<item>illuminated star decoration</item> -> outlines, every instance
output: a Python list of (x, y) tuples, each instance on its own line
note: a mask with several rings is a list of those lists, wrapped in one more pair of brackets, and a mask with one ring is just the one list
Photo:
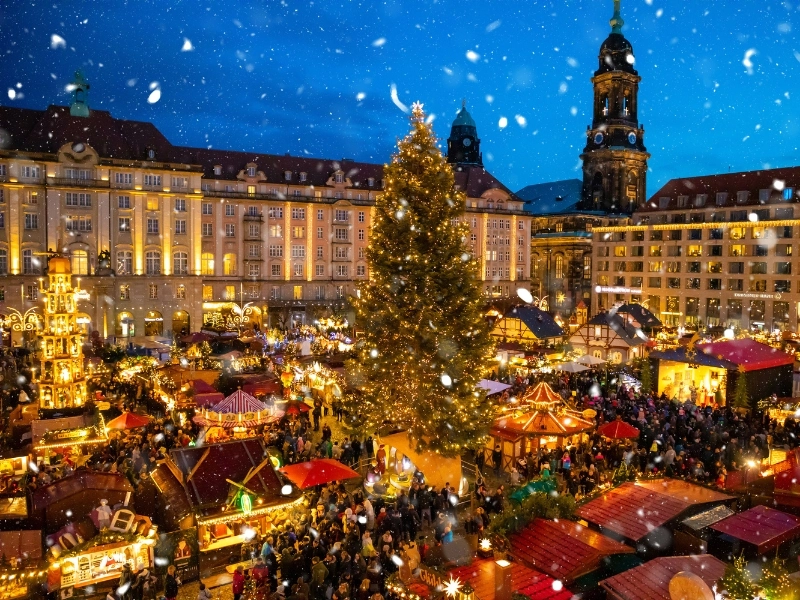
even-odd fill
[(450, 579), (445, 585), (445, 591), (446, 595), (451, 597), (455, 597), (462, 585), (458, 578), (454, 579), (453, 580), (452, 575)]
[(415, 101), (412, 105), (412, 112), (422, 112), (423, 110), (423, 103), (419, 102), (420, 101)]

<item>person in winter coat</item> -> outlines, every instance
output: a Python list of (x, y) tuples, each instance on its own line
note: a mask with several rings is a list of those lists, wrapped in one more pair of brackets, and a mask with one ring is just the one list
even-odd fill
[(232, 591), (234, 600), (240, 600), (244, 590), (245, 578), (244, 573), (244, 569), (242, 565), (238, 565), (233, 575), (232, 587)]
[(166, 600), (176, 600), (178, 593), (179, 581), (176, 575), (176, 569), (174, 565), (170, 565), (167, 570), (167, 574), (165, 578), (164, 589), (164, 593)]
[(204, 583), (200, 582), (199, 586), (199, 590), (197, 600), (211, 600), (212, 596), (211, 592)]

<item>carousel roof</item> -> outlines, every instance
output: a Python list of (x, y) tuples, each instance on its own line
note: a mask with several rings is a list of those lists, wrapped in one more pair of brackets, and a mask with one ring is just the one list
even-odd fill
[(496, 434), (511, 433), (526, 435), (569, 436), (586, 431), (594, 427), (594, 422), (583, 417), (580, 413), (565, 408), (563, 397), (553, 391), (547, 383), (542, 382), (525, 392), (520, 399), (520, 404), (516, 406), (497, 417), (491, 431)]
[(268, 407), (251, 395), (239, 389), (212, 408), (214, 412), (225, 414), (234, 413), (238, 414), (251, 413), (257, 413), (263, 411), (268, 410)]

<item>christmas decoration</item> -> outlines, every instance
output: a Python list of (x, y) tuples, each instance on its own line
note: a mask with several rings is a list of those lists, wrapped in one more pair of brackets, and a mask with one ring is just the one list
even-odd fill
[(363, 431), (375, 431), (386, 421), (406, 430), (417, 449), (427, 448), (448, 456), (460, 454), (466, 447), (480, 442), (492, 421), (492, 408), (484, 392), (476, 387), (495, 351), (482, 310), (483, 303), (478, 282), (479, 262), (465, 244), (468, 234), (464, 219), (465, 195), (454, 188), (454, 174), (438, 148), (437, 140), (420, 104), (416, 104), (411, 115), (412, 131), (398, 143), (398, 150), (385, 170), (385, 189), (376, 202), (374, 223), (367, 252), (371, 273), (370, 280), (362, 285), (354, 301), (359, 329), (365, 331), (357, 346), (357, 360), (347, 363), (351, 386), (359, 390), (345, 401), (355, 427)]
[(746, 562), (743, 556), (741, 555), (735, 558), (733, 564), (727, 564), (723, 577), (718, 581), (718, 589), (720, 592), (727, 593), (727, 597), (733, 600), (749, 600), (755, 597), (756, 587), (751, 578), (746, 566)]
[(775, 557), (764, 566), (759, 584), (762, 596), (768, 600), (798, 600), (800, 597), (800, 590), (794, 587), (789, 578), (789, 574), (785, 566), (783, 561)]
[(78, 299), (87, 293), (72, 287), (70, 260), (60, 256), (54, 256), (49, 260), (48, 269), (49, 286), (45, 291), (45, 311), (44, 326), (41, 332), (41, 343), (39, 397), (40, 407), (44, 409), (69, 408), (81, 406), (87, 401), (87, 394), (81, 333), (76, 322)]
[(748, 395), (746, 373), (743, 366), (739, 365), (734, 394), (734, 399), (733, 406), (738, 409), (750, 410), (750, 403)]

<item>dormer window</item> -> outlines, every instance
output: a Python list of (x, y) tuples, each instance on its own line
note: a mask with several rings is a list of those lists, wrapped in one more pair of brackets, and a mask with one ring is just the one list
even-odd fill
[(738, 191), (737, 194), (737, 202), (740, 203), (744, 203), (748, 202), (750, 194), (750, 192), (748, 191)]
[(248, 166), (247, 169), (247, 176), (250, 177), (255, 177), (256, 175), (256, 167), (254, 166)]
[(368, 186), (370, 187), (374, 187), (375, 181), (375, 179), (370, 177), (369, 179), (368, 177)]
[(344, 181), (344, 177), (342, 173), (336, 173), (335, 176), (335, 183), (343, 183)]
[(213, 169), (214, 175), (216, 176), (220, 176), (222, 173), (222, 169), (221, 165), (215, 165)]
[(287, 170), (284, 174), (286, 182), (287, 181), (291, 181), (292, 177), (292, 171)]
[(301, 182), (306, 182), (307, 180), (307, 173), (305, 172), (301, 172), (299, 176), (300, 183)]
[(151, 148), (152, 149), (148, 149), (147, 153), (148, 159), (152, 159), (151, 160), (155, 158), (155, 150)]

